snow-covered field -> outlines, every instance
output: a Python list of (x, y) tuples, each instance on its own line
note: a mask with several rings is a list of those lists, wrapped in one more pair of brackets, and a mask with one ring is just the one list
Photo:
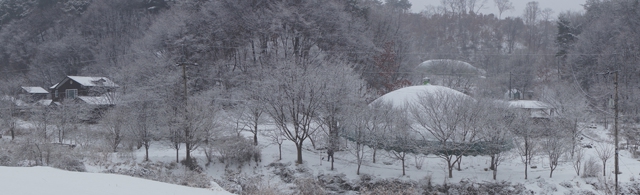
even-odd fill
[(127, 176), (112, 174), (71, 172), (48, 167), (0, 167), (0, 190), (2, 194), (25, 195), (61, 194), (70, 195), (125, 195), (144, 194), (167, 195), (181, 195), (185, 194), (194, 195), (226, 195), (230, 193), (218, 187), (217, 188), (207, 189), (196, 188), (164, 183)]

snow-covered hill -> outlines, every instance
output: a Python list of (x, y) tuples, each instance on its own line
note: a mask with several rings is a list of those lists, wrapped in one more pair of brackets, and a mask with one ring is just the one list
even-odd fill
[(70, 172), (48, 167), (0, 167), (0, 190), (2, 194), (29, 195), (57, 194), (74, 195), (112, 195), (116, 194), (121, 195), (145, 194), (166, 195), (180, 195), (184, 194), (195, 195), (226, 195), (231, 194), (214, 184), (215, 188), (209, 189), (194, 188), (142, 179), (126, 176), (113, 174)]

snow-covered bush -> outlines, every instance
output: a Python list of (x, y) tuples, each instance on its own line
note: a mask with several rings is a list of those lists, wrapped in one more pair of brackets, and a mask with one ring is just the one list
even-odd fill
[(363, 183), (361, 183), (360, 192), (361, 195), (370, 195), (385, 194), (408, 195), (414, 195), (421, 194), (416, 182), (408, 182), (396, 179), (384, 179), (386, 180), (381, 180)]
[(230, 171), (227, 171), (221, 180), (215, 180), (218, 184), (226, 190), (233, 193), (241, 195), (274, 195), (285, 194), (282, 190), (277, 187), (281, 185), (275, 185), (264, 180), (262, 175), (255, 175), (253, 176), (245, 174), (242, 174)]
[(561, 186), (567, 188), (573, 188), (573, 184), (572, 186), (571, 182), (567, 181), (563, 181), (558, 184)]
[(621, 194), (640, 194), (640, 183), (636, 182), (629, 182), (631, 183), (626, 183), (626, 184), (621, 186), (620, 193)]
[(176, 184), (192, 187), (205, 188), (210, 188), (212, 179), (203, 173), (192, 171), (186, 167), (180, 166), (174, 162), (170, 163), (156, 162), (145, 162), (141, 163), (131, 162), (121, 163), (106, 165), (105, 173), (111, 173), (131, 176), (134, 177), (143, 178), (161, 182)]
[(0, 166), (14, 166), (14, 164), (12, 160), (8, 155), (3, 154), (1, 155), (0, 156)]
[[(230, 137), (225, 137), (216, 141), (214, 150), (220, 154), (219, 158), (220, 162), (225, 163), (226, 166), (229, 166), (230, 164), (237, 163), (241, 165), (245, 163), (250, 163), (252, 159), (257, 163), (257, 162), (261, 161), (261, 152), (259, 148), (254, 145), (252, 141), (240, 136), (228, 136)], [(212, 157), (214, 155), (207, 155), (208, 157)]]
[(317, 179), (306, 177), (298, 177), (300, 178), (296, 178), (294, 182), (299, 192), (295, 194), (313, 195), (326, 195), (325, 189)]
[(292, 183), (295, 178), (294, 176), (295, 172), (292, 169), (288, 168), (291, 165), (289, 164), (285, 164), (277, 162), (276, 162), (268, 164), (267, 167), (275, 169), (273, 171), (273, 173), (278, 176), (279, 176), (282, 181), (286, 183)]
[(592, 177), (596, 177), (600, 171), (601, 166), (597, 161), (595, 158), (591, 157), (585, 162), (584, 163), (583, 168), (583, 172), (581, 176), (583, 178)]
[(318, 179), (322, 185), (323, 186), (329, 191), (336, 192), (340, 194), (342, 194), (347, 191), (352, 191), (357, 190), (351, 182), (349, 182), (346, 175), (341, 173), (342, 174), (331, 174), (325, 175), (321, 173), (321, 174), (317, 176)]
[(64, 156), (57, 159), (50, 165), (52, 166), (56, 168), (57, 168), (70, 171), (82, 172), (86, 172), (86, 168), (84, 164), (79, 158), (75, 158), (68, 156)]

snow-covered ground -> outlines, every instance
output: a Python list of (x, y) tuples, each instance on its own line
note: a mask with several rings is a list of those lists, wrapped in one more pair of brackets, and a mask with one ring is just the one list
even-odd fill
[(61, 194), (70, 195), (112, 195), (116, 194), (121, 195), (147, 194), (164, 195), (181, 195), (185, 194), (194, 195), (223, 195), (232, 194), (218, 187), (210, 189), (195, 188), (159, 182), (126, 176), (113, 174), (71, 172), (48, 167), (0, 167), (0, 191), (4, 194), (27, 195)]
[[(0, 167), (0, 182), (3, 192), (10, 194), (175, 194), (231, 194), (220, 189), (217, 184), (213, 182), (211, 189), (199, 189), (113, 174), (99, 173), (105, 171), (105, 166), (87, 164), (88, 173), (69, 172), (45, 167), (18, 168)], [(200, 150), (193, 154), (205, 169), (204, 173), (218, 181), (226, 181), (225, 175), (232, 172), (249, 177), (260, 176), (267, 185), (278, 186), (286, 190), (293, 185), (282, 181), (268, 165), (274, 162), (280, 162), (288, 166), (293, 170), (305, 169), (316, 178), (320, 175), (343, 175), (344, 179), (357, 184), (360, 180), (360, 176), (356, 174), (356, 157), (347, 151), (340, 151), (335, 154), (335, 170), (330, 170), (331, 163), (326, 161), (326, 150), (314, 150), (310, 141), (305, 142), (303, 154), (304, 165), (295, 165), (296, 153), (294, 144), (286, 140), (282, 146), (282, 160), (278, 160), (278, 146), (265, 137), (258, 135), (260, 148), (262, 148), (262, 161), (258, 163), (252, 162), (241, 167), (234, 165), (227, 167), (216, 160), (211, 166), (204, 166), (206, 159)], [(377, 151), (377, 163), (373, 163), (370, 151), (361, 169), (361, 175), (365, 174), (373, 176), (377, 179), (397, 179), (405, 181), (417, 181), (430, 177), (433, 184), (456, 183), (463, 181), (481, 182), (492, 182), (492, 171), (488, 170), (490, 158), (486, 156), (470, 156), (462, 158), (461, 171), (453, 171), (453, 178), (448, 178), (444, 161), (432, 155), (416, 157), (408, 154), (406, 165), (406, 175), (402, 176), (401, 162), (391, 158), (386, 151)], [(598, 194), (606, 194), (602, 191), (596, 189), (595, 185), (602, 185), (606, 182), (613, 183), (614, 158), (607, 160), (607, 177), (584, 178), (578, 177), (571, 163), (566, 157), (553, 173), (553, 178), (549, 178), (549, 163), (543, 154), (538, 154), (531, 163), (538, 168), (529, 168), (528, 179), (524, 180), (524, 166), (519, 156), (514, 152), (510, 152), (505, 160), (498, 168), (497, 180), (510, 182), (514, 184), (523, 184), (527, 189), (539, 194), (579, 194), (588, 191)], [(628, 151), (620, 150), (620, 168), (619, 180), (622, 185), (638, 182), (640, 162), (632, 157)], [(150, 161), (168, 163), (175, 161), (175, 151), (166, 144), (154, 142), (150, 151)], [(595, 145), (599, 142), (606, 142), (610, 144), (611, 137), (602, 125), (595, 128), (586, 128), (584, 132), (585, 138), (582, 143)], [(119, 163), (132, 160), (136, 163), (141, 163), (144, 158), (144, 149), (134, 151), (133, 158), (124, 160), (118, 155), (112, 155), (113, 161)], [(583, 162), (592, 157), (601, 165), (594, 148), (584, 148), (585, 154)], [(180, 159), (184, 158), (184, 149), (180, 149)], [(273, 127), (264, 125), (259, 128), (265, 130)], [(422, 161), (422, 166), (419, 170), (416, 165)]]

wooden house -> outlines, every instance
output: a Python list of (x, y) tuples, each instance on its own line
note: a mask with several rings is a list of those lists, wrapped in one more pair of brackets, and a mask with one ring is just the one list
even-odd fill
[(83, 96), (92, 97), (101, 97), (108, 98), (109, 93), (114, 93), (119, 86), (106, 77), (97, 77), (75, 76), (68, 76), (60, 82), (50, 87), (51, 94), (53, 101), (58, 102), (62, 101), (66, 99), (75, 99)]
[(26, 87), (25, 86), (21, 87), (21, 90), (18, 95), (19, 99), (27, 103), (32, 103), (40, 101), (48, 98), (49, 92), (43, 88), (41, 87)]

